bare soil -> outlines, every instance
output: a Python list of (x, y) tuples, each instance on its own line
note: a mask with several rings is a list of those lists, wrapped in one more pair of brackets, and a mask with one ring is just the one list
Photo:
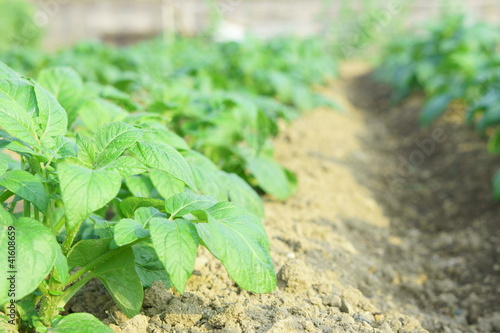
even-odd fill
[(200, 250), (195, 271), (183, 296), (158, 284), (147, 290), (142, 313), (129, 320), (114, 305), (102, 286), (95, 281), (76, 297), (68, 310), (92, 312), (119, 333), (198, 332), (500, 332), (500, 205), (491, 199), (491, 177), (500, 165), (500, 157), (487, 154), (485, 141), (463, 125), (459, 111), (453, 112), (429, 128), (418, 127), (418, 113), (424, 99), (418, 96), (411, 97), (398, 106), (389, 105), (390, 89), (372, 81), (367, 65), (350, 63), (342, 67), (342, 78), (326, 91), (343, 106), (344, 111), (316, 110), (287, 126), (275, 143), (278, 161), (298, 174), (299, 191), (285, 203), (265, 198), (267, 217), (265, 223), (280, 284), (273, 294), (257, 295), (241, 290), (230, 280), (221, 264), (205, 250)]

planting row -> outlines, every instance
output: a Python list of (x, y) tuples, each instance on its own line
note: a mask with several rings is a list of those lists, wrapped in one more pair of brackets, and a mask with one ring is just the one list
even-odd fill
[[(394, 86), (393, 102), (397, 102), (417, 90), (423, 91), (427, 100), (420, 114), (420, 121), (424, 126), (433, 122), (449, 109), (451, 104), (460, 105), (464, 109), (466, 122), (477, 130), (482, 135), (488, 138), (488, 150), (493, 153), (500, 153), (500, 56), (499, 52), (500, 38), (500, 28), (483, 23), (471, 23), (463, 16), (451, 16), (443, 19), (437, 24), (432, 26), (420, 35), (411, 34), (390, 44), (385, 53), (383, 63), (377, 72), (378, 77)], [(494, 197), (500, 200), (500, 170), (493, 178)]]
[(332, 103), (313, 91), (310, 86), (323, 83), (335, 74), (335, 63), (324, 54), (320, 41), (285, 39), (261, 42), (213, 44), (203, 39), (172, 39), (168, 41), (152, 41), (124, 49), (117, 49), (97, 43), (85, 43), (55, 54), (18, 50), (2, 55), (4, 63), (0, 62), (0, 204), (0, 270), (12, 275), (0, 281), (0, 327), (2, 331), (73, 332), (110, 332), (109, 328), (87, 313), (59, 316), (66, 303), (92, 278), (100, 279), (124, 314), (130, 317), (140, 312), (144, 288), (159, 280), (182, 293), (193, 270), (198, 247), (202, 245), (221, 261), (231, 277), (241, 288), (258, 293), (271, 292), (276, 286), (275, 272), (269, 252), (269, 242), (262, 224), (264, 210), (258, 190), (283, 200), (294, 192), (295, 176), (274, 161), (270, 138), (278, 133), (279, 119), (290, 120), (304, 110)]

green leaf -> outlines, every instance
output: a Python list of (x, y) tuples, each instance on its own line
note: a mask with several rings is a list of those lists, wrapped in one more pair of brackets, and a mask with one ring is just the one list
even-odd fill
[(93, 131), (99, 128), (108, 123), (119, 121), (123, 120), (127, 115), (126, 111), (115, 104), (106, 100), (97, 98), (86, 102), (78, 109), (78, 113), (80, 116), (83, 122), (89, 130)]
[(241, 288), (258, 293), (272, 292), (276, 286), (276, 278), (272, 261), (270, 256), (268, 239), (260, 219), (248, 211), (231, 203), (225, 202), (216, 205), (205, 211), (208, 218), (208, 223), (197, 223), (196, 227), (199, 235), (205, 245), (224, 265), (230, 276)]
[(68, 119), (66, 112), (52, 95), (38, 84), (35, 83), (34, 88), (39, 114), (39, 120), (41, 129), (41, 133), (39, 136), (41, 142), (44, 143), (46, 137), (52, 137), (60, 135), (65, 135), (67, 131)]
[(196, 210), (204, 210), (213, 206), (217, 203), (216, 199), (212, 197), (203, 195), (198, 195), (189, 190), (184, 192), (176, 194), (172, 196), (165, 201), (165, 208), (167, 213), (171, 214), (172, 217), (180, 217), (184, 215), (188, 214)]
[(177, 193), (184, 191), (185, 187), (185, 183), (181, 181), (174, 177), (170, 174), (164, 171), (158, 170), (152, 170), (149, 175), (151, 181), (154, 186), (159, 194), (165, 199)]
[(37, 82), (46, 89), (53, 95), (68, 114), (69, 124), (73, 123), (73, 122), (76, 117), (76, 112), (83, 90), (83, 82), (80, 76), (73, 69), (66, 67), (55, 67), (51, 68), (43, 69), (39, 74)]
[(90, 239), (82, 240), (75, 244), (68, 254), (67, 259), (68, 266), (72, 269), (76, 267), (83, 267), (99, 257), (110, 251), (110, 245), (113, 238), (109, 238), (105, 239)]
[(60, 162), (57, 167), (58, 174), (62, 196), (69, 225), (72, 227), (80, 221), (86, 218), (91, 213), (103, 207), (117, 195), (121, 185), (121, 178), (118, 174), (104, 170), (93, 170), (77, 165), (64, 162)]
[(130, 318), (138, 314), (141, 309), (144, 295), (141, 281), (135, 269), (135, 264), (134, 253), (131, 247), (123, 250), (117, 255), (110, 260), (97, 267), (91, 274), (95, 275), (104, 285), (116, 303), (125, 314)]
[(160, 212), (159, 210), (153, 207), (142, 207), (137, 209), (134, 213), (134, 219), (140, 223), (144, 228), (147, 228), (151, 219), (157, 217), (165, 217), (165, 214)]
[(134, 252), (135, 260), (135, 269), (141, 280), (142, 284), (146, 287), (150, 287), (155, 281), (162, 281), (167, 289), (171, 287), (171, 283), (167, 273), (163, 265), (160, 261), (150, 241), (144, 241), (137, 244), (132, 247)]
[(132, 157), (128, 156), (122, 156), (106, 165), (105, 170), (116, 173), (120, 174), (121, 178), (126, 178), (135, 175), (139, 175), (145, 173), (149, 169), (136, 159)]
[(7, 161), (3, 160), (0, 160), (0, 176), (2, 176), (7, 171), (9, 166), (8, 165)]
[[(500, 151), (500, 129), (497, 129), (493, 135), (489, 138), (488, 143), (488, 151), (491, 153), (499, 153)], [(1, 171), (0, 169), (0, 173), (1, 175)], [(1, 170), (1, 166), (0, 168)]]
[(12, 79), (0, 79), (0, 126), (6, 130), (11, 135), (35, 147), (39, 147), (39, 142), (36, 135), (36, 128), (32, 118), (36, 105), (35, 96), (33, 90), (33, 86), (24, 80)]
[(150, 167), (170, 173), (171, 175), (184, 182), (188, 186), (194, 190), (196, 190), (196, 184), (195, 186), (193, 175), (189, 166), (183, 157), (177, 150), (170, 146), (163, 144), (144, 142), (138, 142), (132, 149), (132, 151), (142, 163)]
[(96, 149), (95, 144), (93, 140), (87, 137), (83, 136), (79, 133), (77, 133), (76, 136), (76, 142), (78, 150), (78, 157), (81, 161), (90, 166), (92, 166), (94, 163), (96, 155)]
[(154, 187), (150, 179), (145, 175), (136, 175), (125, 178), (125, 183), (130, 192), (135, 196), (140, 197), (150, 197)]
[(144, 136), (144, 140), (148, 142), (156, 142), (168, 145), (178, 149), (184, 150), (188, 150), (189, 146), (184, 139), (175, 133), (166, 128), (161, 124), (157, 123), (149, 124), (149, 131), (146, 132)]
[(158, 257), (166, 269), (172, 283), (181, 295), (184, 291), (186, 284), (194, 269), (199, 240), (196, 228), (193, 223), (182, 219), (177, 219), (173, 221), (161, 218), (153, 218), (150, 222), (150, 228), (153, 245)]
[(227, 187), (229, 190), (229, 197), (230, 201), (235, 203), (249, 210), (261, 218), (265, 216), (263, 203), (260, 197), (251, 186), (236, 174), (226, 174), (226, 179), (228, 183)]
[(35, 176), (25, 171), (18, 170), (14, 170), (5, 173), (4, 175), (0, 177), (0, 185), (8, 189), (22, 198), (30, 202), (42, 212), (46, 213), (49, 200), (48, 195), (42, 182)]
[(54, 266), (54, 272), (53, 276), (55, 279), (65, 285), (69, 276), (69, 270), (67, 260), (63, 253), (62, 254), (62, 250), (60, 246), (58, 246), (56, 250), (56, 258)]
[(115, 225), (114, 234), (114, 238), (117, 245), (120, 246), (126, 245), (135, 241), (141, 238), (148, 237), (150, 234), (148, 230), (145, 230), (143, 225), (138, 221), (134, 219), (130, 219), (126, 218), (121, 220)]
[(76, 157), (77, 155), (77, 145), (73, 142), (63, 136), (57, 136), (54, 138), (47, 138), (50, 139), (45, 141), (53, 141), (55, 145), (51, 148), (53, 153), (53, 156), (58, 159), (65, 158)]
[(96, 145), (98, 152), (98, 154), (94, 163), (97, 167), (101, 167), (116, 159), (128, 148), (136, 143), (142, 137), (142, 131), (134, 126), (125, 123), (115, 122), (106, 124), (97, 130), (96, 135)]
[(446, 111), (448, 106), (455, 97), (451, 95), (443, 94), (442, 95), (438, 95), (434, 97), (427, 101), (423, 108), (421, 112), (420, 119), (420, 123), (425, 126), (428, 125), (434, 121)]
[(48, 333), (74, 333), (76, 332), (81, 333), (113, 333), (113, 330), (109, 327), (101, 322), (97, 318), (90, 314), (86, 313), (73, 313), (66, 316), (56, 319), (52, 324), (52, 328), (49, 328)]
[(266, 192), (278, 199), (283, 200), (289, 197), (293, 192), (293, 188), (287, 176), (285, 169), (272, 159), (264, 157), (256, 157), (248, 162), (247, 166), (252, 175), (256, 178), (258, 185)]
[(164, 210), (164, 201), (159, 199), (146, 198), (138, 197), (129, 197), (120, 202), (120, 208), (122, 212), (123, 216), (130, 218), (134, 216), (134, 212), (141, 207), (152, 207), (156, 208), (160, 210)]
[[(15, 230), (9, 230), (9, 226), (4, 223), (10, 223), (9, 219), (3, 212), (0, 217), (2, 221), (0, 228), (0, 267), (3, 276), (0, 280), (0, 305), (4, 304), (12, 297), (8, 297), (8, 292), (10, 288), (10, 281), (6, 279), (12, 275), (15, 275), (15, 294), (14, 299), (18, 300), (33, 292), (49, 273), (54, 265), (56, 260), (58, 243), (50, 230), (39, 222), (33, 219), (23, 217), (12, 224)], [(15, 232), (15, 268), (9, 267), (8, 257), (9, 235), (13, 231)], [(11, 273), (14, 269), (17, 273)]]
[(0, 79), (18, 79), (22, 76), (9, 67), (4, 63), (0, 61)]
[(228, 201), (228, 193), (224, 176), (218, 168), (207, 158), (200, 153), (193, 151), (186, 151), (184, 155), (190, 166), (195, 178), (196, 184), (202, 194), (214, 196), (219, 201)]
[(114, 222), (110, 222), (106, 220), (101, 217), (94, 215), (92, 215), (88, 218), (95, 222), (94, 223), (94, 229), (97, 234), (101, 239), (106, 238), (113, 238), (114, 236), (114, 232), (113, 228), (116, 223)]

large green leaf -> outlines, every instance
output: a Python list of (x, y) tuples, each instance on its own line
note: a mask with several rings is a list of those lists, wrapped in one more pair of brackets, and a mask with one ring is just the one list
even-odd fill
[(149, 170), (147, 167), (135, 158), (128, 156), (122, 156), (108, 163), (104, 168), (109, 171), (117, 173), (123, 178), (126, 178), (135, 175), (139, 175), (144, 173)]
[(259, 217), (263, 219), (265, 215), (264, 211), (264, 207), (261, 198), (251, 186), (236, 174), (225, 174), (227, 183), (228, 183), (227, 187), (229, 191), (229, 197), (230, 201), (235, 203), (251, 211)]
[(180, 217), (184, 215), (188, 214), (196, 210), (204, 210), (213, 206), (218, 202), (213, 197), (202, 195), (198, 195), (189, 190), (181, 193), (176, 194), (168, 198), (165, 202), (165, 208), (167, 213), (171, 214), (172, 217)]
[(9, 134), (33, 146), (38, 147), (39, 143), (36, 133), (36, 127), (32, 119), (36, 107), (36, 103), (33, 86), (24, 80), (18, 79), (0, 79), (0, 127), (4, 128)]
[(184, 191), (185, 187), (185, 183), (181, 181), (174, 177), (170, 174), (164, 171), (158, 170), (152, 170), (149, 175), (149, 178), (159, 194), (165, 199), (177, 193)]
[(187, 185), (194, 190), (196, 190), (196, 186), (194, 182), (194, 178), (191, 170), (185, 159), (182, 156), (175, 148), (164, 144), (145, 142), (138, 142), (132, 149), (133, 153), (137, 156), (140, 161), (150, 167), (167, 172), (178, 179), (183, 181)]
[(110, 245), (113, 238), (108, 238), (106, 239), (90, 239), (82, 240), (75, 244), (70, 251), (67, 256), (67, 260), (68, 266), (72, 269), (76, 267), (83, 267), (99, 257), (110, 251)]
[(128, 217), (130, 218), (134, 216), (134, 212), (138, 209), (142, 207), (152, 207), (156, 208), (160, 210), (164, 210), (164, 201), (159, 199), (148, 198), (136, 197), (128, 197), (120, 202), (120, 208), (124, 217)]
[(134, 219), (130, 219), (126, 218), (121, 220), (115, 225), (114, 234), (114, 238), (117, 245), (120, 246), (126, 245), (135, 241), (141, 238), (148, 237), (150, 235), (149, 231), (145, 229), (141, 222)]
[(117, 122), (106, 124), (97, 130), (96, 135), (96, 141), (95, 139), (98, 154), (94, 163), (98, 168), (108, 164), (112, 161), (116, 160), (126, 149), (136, 143), (142, 137), (142, 131), (134, 126), (125, 123)]
[(66, 112), (52, 95), (46, 90), (39, 85), (35, 83), (34, 88), (39, 114), (39, 120), (41, 131), (39, 135), (40, 140), (43, 144), (47, 137), (52, 137), (60, 135), (65, 135), (67, 131), (68, 119)]
[(273, 291), (276, 286), (276, 278), (273, 265), (269, 251), (269, 242), (260, 219), (245, 209), (228, 202), (218, 204), (199, 214), (201, 219), (205, 214), (209, 223), (197, 223), (196, 227), (199, 235), (206, 247), (223, 263), (231, 278), (242, 288), (258, 293), (265, 293)]
[(87, 127), (90, 131), (94, 131), (100, 128), (104, 125), (111, 122), (121, 121), (127, 116), (127, 112), (125, 110), (113, 103), (103, 99), (98, 98), (91, 100), (87, 101), (79, 107), (78, 112), (83, 122)]
[(276, 162), (270, 158), (262, 157), (256, 157), (248, 162), (247, 166), (251, 173), (256, 179), (259, 185), (265, 192), (270, 194), (276, 198), (282, 200), (287, 198), (292, 194), (294, 190), (293, 186), (289, 180), (285, 169)]
[(193, 151), (185, 151), (184, 155), (191, 168), (192, 172), (193, 172), (196, 184), (202, 194), (214, 196), (219, 201), (228, 201), (228, 192), (224, 176), (218, 168), (207, 158), (200, 153)]
[(21, 78), (21, 76), (16, 72), (12, 69), (2, 62), (0, 60), (0, 79), (12, 79)]
[(79, 75), (73, 69), (66, 67), (55, 67), (51, 68), (43, 69), (38, 76), (38, 83), (46, 89), (53, 95), (68, 114), (69, 124), (73, 122), (76, 116), (76, 112), (83, 90), (83, 82)]
[[(4, 304), (11, 298), (18, 300), (33, 292), (49, 273), (54, 265), (56, 258), (58, 244), (51, 230), (44, 226), (40, 222), (30, 218), (21, 218), (13, 223), (11, 219), (2, 208), (0, 216), (0, 260), (1, 258), (0, 267), (2, 272), (2, 279), (0, 279), (0, 305)], [(14, 241), (15, 261), (9, 263), (8, 258), (9, 241)], [(7, 278), (11, 277), (11, 275), (15, 275), (15, 295), (9, 297), (8, 292), (10, 288), (10, 282)], [(15, 237), (15, 240), (9, 240), (10, 237)], [(16, 229), (12, 230), (8, 226), (12, 226)]]
[(1, 176), (8, 170), (9, 166), (7, 161), (3, 160), (0, 159), (0, 176)]
[(145, 175), (135, 175), (126, 178), (125, 183), (130, 192), (135, 196), (140, 197), (151, 197), (151, 192), (155, 189), (149, 177)]
[(62, 250), (60, 246), (56, 248), (56, 258), (54, 266), (53, 276), (55, 279), (63, 284), (66, 284), (67, 280), (69, 277), (69, 269), (67, 261), (67, 259), (62, 252)]
[(46, 212), (49, 201), (48, 195), (42, 182), (35, 176), (25, 171), (17, 170), (13, 170), (5, 173), (0, 177), (0, 185), (8, 189), (22, 198), (30, 202), (41, 211), (45, 213)]
[(150, 226), (151, 236), (154, 248), (160, 260), (164, 266), (174, 287), (182, 294), (183, 293), (187, 282), (193, 271), (196, 257), (199, 240), (196, 228), (193, 223), (182, 219), (177, 219), (173, 221), (162, 218), (153, 218), (150, 222)]
[(76, 141), (78, 152), (77, 154), (80, 161), (89, 166), (92, 166), (94, 163), (96, 155), (96, 149), (95, 142), (91, 139), (76, 132)]
[(170, 288), (171, 284), (168, 274), (158, 257), (150, 241), (144, 241), (137, 244), (132, 247), (134, 252), (135, 260), (135, 269), (141, 280), (143, 286), (150, 287), (155, 281), (162, 281), (167, 289)]
[(65, 205), (66, 215), (71, 228), (80, 221), (86, 218), (91, 213), (103, 207), (117, 195), (121, 185), (121, 178), (118, 174), (104, 170), (93, 170), (77, 165), (64, 162), (60, 162), (57, 167), (58, 174), (63, 201)]
[(98, 278), (104, 285), (116, 303), (125, 314), (130, 318), (138, 314), (141, 310), (144, 295), (141, 281), (135, 269), (134, 251), (130, 248), (127, 249), (121, 250), (119, 254), (115, 256), (110, 260), (105, 262), (92, 271), (92, 274)]
[(52, 324), (52, 328), (49, 328), (48, 333), (76, 333), (74, 332), (83, 333), (113, 333), (113, 330), (98, 319), (92, 315), (87, 313), (73, 313), (66, 316), (56, 319)]
[(446, 94), (441, 94), (434, 97), (427, 101), (423, 108), (421, 112), (420, 119), (420, 123), (423, 125), (428, 125), (434, 121), (446, 111), (448, 106), (454, 98), (454, 96)]

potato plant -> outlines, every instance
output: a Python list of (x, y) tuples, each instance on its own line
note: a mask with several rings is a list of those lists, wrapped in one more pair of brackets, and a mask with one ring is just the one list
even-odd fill
[(91, 279), (98, 278), (124, 313), (130, 317), (139, 313), (143, 299), (143, 290), (157, 280), (182, 293), (193, 270), (198, 247), (203, 246), (222, 262), (231, 278), (242, 288), (257, 293), (271, 292), (276, 287), (276, 278), (269, 250), (269, 242), (262, 224), (263, 211), (261, 200), (252, 188), (238, 175), (221, 171), (210, 159), (191, 149), (183, 139), (161, 125), (163, 118), (146, 112), (128, 113), (102, 96), (101, 86), (86, 86), (75, 72), (68, 68), (55, 68), (40, 73), (37, 81), (20, 75), (0, 62), (0, 263), (2, 278), (0, 282), (0, 331), (5, 332), (112, 332), (108, 327), (89, 314), (60, 315), (68, 301)]
[[(269, 139), (278, 134), (278, 121), (288, 121), (298, 116), (300, 112), (322, 106), (334, 106), (333, 102), (311, 89), (311, 85), (324, 83), (336, 75), (336, 63), (319, 38), (306, 39), (282, 38), (267, 41), (247, 40), (243, 43), (216, 43), (200, 38), (175, 38), (168, 41), (153, 40), (118, 49), (95, 42), (83, 42), (71, 48), (50, 54), (12, 52), (1, 57), (43, 81), (49, 72), (59, 71), (62, 66), (72, 67), (76, 72), (73, 76), (81, 76), (78, 83), (87, 94), (94, 94), (93, 99), (82, 106), (79, 112), (80, 119), (74, 126), (91, 133), (109, 119), (119, 120), (134, 117), (140, 122), (161, 123), (186, 139), (189, 147), (202, 153), (224, 171), (237, 174), (258, 190), (279, 199), (284, 199), (293, 194), (296, 186), (295, 175), (274, 161), (274, 149)], [(94, 117), (96, 107), (100, 110), (101, 117)], [(71, 111), (70, 119), (75, 114)], [(53, 66), (60, 69), (47, 68)]]
[[(426, 34), (418, 36), (414, 35), (399, 39), (388, 46), (383, 62), (377, 72), (378, 77), (394, 86), (393, 101), (399, 101), (413, 91), (424, 91), (427, 100), (420, 113), (420, 120), (423, 125), (428, 125), (445, 113), (452, 102), (460, 102), (465, 105), (466, 121), (482, 135), (489, 137), (488, 148), (492, 153), (500, 153), (500, 56), (497, 51), (500, 44), (500, 28), (484, 23), (471, 23), (463, 16), (451, 16), (443, 19), (429, 29)], [(493, 179), (494, 197), (500, 200), (500, 170)]]

